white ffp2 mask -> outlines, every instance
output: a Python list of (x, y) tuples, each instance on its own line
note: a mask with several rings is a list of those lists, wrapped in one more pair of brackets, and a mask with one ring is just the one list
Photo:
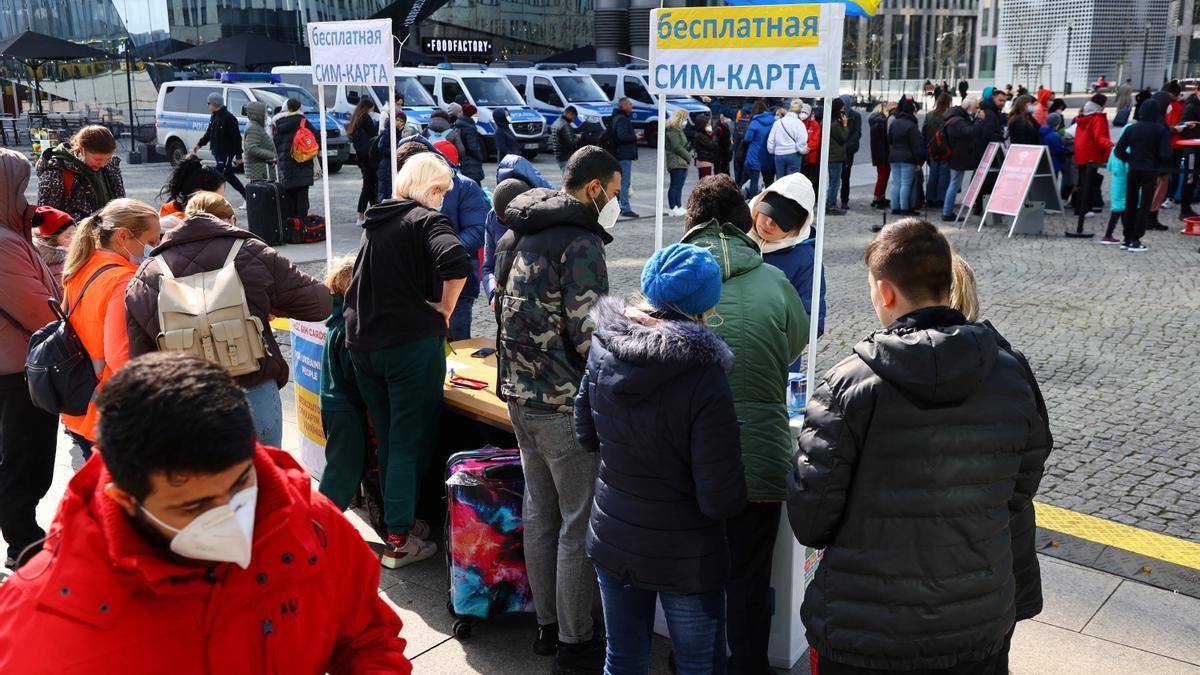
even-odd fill
[(232, 562), (244, 569), (248, 568), (251, 558), (253, 532), (258, 488), (254, 485), (235, 494), (228, 503), (206, 511), (180, 530), (167, 525), (145, 508), (139, 505), (142, 512), (164, 529), (175, 533), (169, 547), (171, 551), (185, 558), (217, 562)]
[(593, 197), (593, 205), (597, 210), (598, 214), (597, 218), (600, 225), (605, 229), (612, 229), (617, 222), (620, 216), (620, 207), (617, 198), (609, 198), (605, 205), (602, 209), (596, 206), (595, 200)]

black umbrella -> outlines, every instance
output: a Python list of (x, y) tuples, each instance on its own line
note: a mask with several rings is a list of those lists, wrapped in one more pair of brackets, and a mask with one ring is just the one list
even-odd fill
[(251, 67), (260, 65), (287, 64), (300, 61), (302, 48), (280, 42), (261, 35), (241, 34), (160, 56), (160, 60), (167, 61), (214, 62), (243, 67)]
[[(40, 80), (38, 70), (46, 61), (61, 61), (94, 58), (112, 59), (108, 53), (83, 45), (70, 42), (59, 38), (30, 31), (26, 31), (0, 42), (0, 55), (16, 59), (33, 70), (35, 83), (35, 91), (40, 91)], [(40, 95), (35, 95), (36, 108), (40, 114), (41, 110)]]
[(136, 47), (133, 51), (134, 58), (147, 61), (160, 60), (165, 55), (194, 47), (192, 44), (179, 40), (170, 38), (166, 38)]

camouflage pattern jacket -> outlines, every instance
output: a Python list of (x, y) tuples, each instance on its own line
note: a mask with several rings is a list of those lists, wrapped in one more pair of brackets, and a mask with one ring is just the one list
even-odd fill
[(598, 299), (608, 293), (608, 280), (603, 247), (613, 239), (597, 222), (595, 210), (564, 193), (538, 187), (514, 199), (506, 210), (505, 221), (510, 229), (497, 244), (496, 257), (497, 282), (495, 307), (498, 330), (497, 346), (499, 360), (498, 397), (541, 409), (570, 414), (586, 363), (594, 325), (588, 314)]

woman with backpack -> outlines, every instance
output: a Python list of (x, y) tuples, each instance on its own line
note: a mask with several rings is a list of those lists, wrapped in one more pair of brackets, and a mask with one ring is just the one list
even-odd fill
[(356, 106), (347, 128), (347, 132), (353, 145), (360, 170), (362, 183), (356, 209), (357, 217), (356, 224), (360, 226), (365, 218), (365, 211), (371, 205), (378, 203), (377, 194), (378, 173), (376, 163), (371, 162), (371, 149), (379, 133), (379, 126), (370, 114), (374, 111), (374, 104), (370, 97), (362, 97)]
[(14, 570), (40, 550), (45, 533), (37, 523), (36, 506), (52, 485), (58, 418), (33, 404), (25, 372), (26, 357), (31, 335), (55, 319), (47, 300), (61, 297), (61, 288), (53, 275), (31, 244), (35, 206), (28, 203), (25, 194), (32, 173), (29, 161), (18, 151), (0, 147), (0, 283), (4, 290), (0, 295), (0, 535), (7, 544), (4, 566)]
[(949, 182), (950, 165), (949, 161), (950, 149), (944, 138), (944, 134), (938, 138), (938, 132), (942, 130), (946, 116), (953, 102), (951, 94), (943, 93), (936, 98), (934, 108), (926, 115), (922, 129), (922, 135), (929, 152), (928, 168), (929, 172), (925, 189), (926, 205), (939, 207), (943, 205)]
[(313, 185), (315, 178), (315, 158), (297, 160), (294, 153), (296, 137), (301, 133), (314, 134), (301, 108), (301, 102), (296, 99), (287, 99), (286, 110), (277, 114), (273, 119), (274, 133), (274, 141), (278, 155), (279, 178), (284, 190), (284, 217), (303, 219), (309, 214), (309, 188)]
[[(234, 208), (219, 194), (200, 191), (189, 200), (182, 224), (165, 234), (151, 257), (138, 270), (124, 295), (130, 358), (154, 351), (180, 351), (219, 362), (229, 370), (246, 394), (259, 443), (277, 448), (282, 440), (282, 405), (278, 391), (289, 382), (288, 365), (269, 326), (271, 317), (287, 317), (304, 321), (323, 321), (329, 314), (333, 299), (323, 283), (299, 270), (293, 263), (246, 229), (238, 228)], [(171, 302), (183, 288), (205, 296), (206, 304), (236, 296), (237, 303), (221, 307), (221, 329), (215, 332), (205, 316), (192, 316), (179, 311), (169, 312), (169, 325), (160, 325), (160, 302)], [(196, 288), (201, 273), (212, 273), (231, 266), (243, 290), (213, 298)], [(206, 334), (214, 349), (204, 349), (199, 336)]]
[(596, 323), (583, 379), (574, 407), (575, 434), (583, 447), (599, 453), (600, 466), (585, 547), (598, 575), (607, 639), (605, 673), (648, 673), (656, 599), (662, 603), (673, 644), (679, 674), (726, 673), (726, 584), (730, 575), (730, 547), (726, 535), (726, 521), (740, 514), (746, 505), (747, 487), (742, 463), (739, 422), (727, 376), (733, 366), (733, 354), (723, 340), (705, 327), (703, 320), (721, 298), (722, 270), (708, 250), (691, 244), (675, 244), (655, 252), (640, 275), (644, 302), (632, 307), (613, 297), (600, 298), (591, 313)]
[(124, 197), (126, 193), (120, 168), (120, 158), (116, 156), (116, 140), (107, 128), (97, 125), (82, 127), (68, 142), (44, 150), (36, 165), (38, 180), (38, 205), (51, 206), (67, 213), (77, 222), (105, 206), (111, 200)]
[[(102, 209), (79, 224), (68, 253), (63, 272), (64, 290), (63, 305), (72, 326), (98, 373), (97, 393), (104, 384), (129, 358), (129, 340), (126, 325), (125, 296), (127, 287), (140, 265), (149, 255), (160, 239), (159, 217), (154, 208), (140, 201), (122, 198), (110, 202)], [(86, 459), (91, 456), (96, 437), (97, 410), (93, 401), (83, 416), (62, 415), (62, 422)]]

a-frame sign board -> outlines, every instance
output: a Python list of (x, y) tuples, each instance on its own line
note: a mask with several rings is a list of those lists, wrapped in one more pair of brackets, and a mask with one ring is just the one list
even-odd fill
[(1056, 204), (1061, 215), (1064, 210), (1048, 150), (1045, 146), (1016, 144), (1010, 146), (992, 191), (988, 198), (983, 218), (979, 227), (981, 231), (989, 213), (1013, 218), (1008, 236), (1015, 234), (1043, 234), (1043, 218), (1046, 205)]

